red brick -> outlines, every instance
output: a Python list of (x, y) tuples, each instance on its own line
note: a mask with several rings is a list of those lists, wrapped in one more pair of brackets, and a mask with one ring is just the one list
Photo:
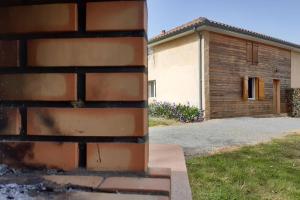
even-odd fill
[(77, 31), (77, 8), (76, 4), (72, 3), (73, 4), (56, 4), (40, 5), (20, 6), (0, 7), (0, 34), (15, 33), (22, 33), (45, 32), (54, 32)]
[(87, 12), (86, 23), (87, 31), (105, 31), (126, 30), (147, 30), (147, 14), (146, 3), (143, 1), (116, 1), (114, 2), (91, 2), (87, 3)]
[(19, 66), (19, 41), (15, 40), (11, 40), (3, 41), (5, 40), (0, 40), (0, 67), (15, 67)]
[(105, 179), (104, 183), (101, 184), (100, 189), (113, 192), (115, 191), (124, 192), (165, 192), (169, 193), (171, 188), (170, 183), (170, 179), (166, 178), (146, 178), (126, 177), (110, 177), (106, 179)]
[(147, 100), (147, 76), (142, 73), (90, 73), (86, 75), (86, 100), (89, 101), (138, 101)]
[(124, 171), (141, 172), (146, 170), (148, 159), (147, 161), (148, 145), (146, 144), (112, 143), (88, 143), (87, 146), (87, 169), (93, 171)]
[(62, 101), (77, 100), (77, 94), (76, 83), (77, 79), (75, 74), (7, 74), (5, 75), (0, 75), (0, 96), (1, 100), (26, 100), (31, 101), (35, 100), (46, 101)]
[(21, 168), (27, 168), (25, 167), (42, 169), (45, 168), (62, 169), (67, 171), (71, 171), (76, 169), (78, 165), (78, 145), (75, 143), (69, 143), (47, 142), (0, 142), (0, 157), (1, 163), (6, 164), (12, 167)]
[(27, 121), (27, 131), (29, 135), (48, 135), (81, 136), (142, 136), (147, 134), (147, 110), (140, 108), (77, 108), (73, 109), (69, 108), (28, 108)]
[(0, 107), (0, 135), (16, 135), (20, 134), (21, 126), (21, 117), (18, 109), (16, 108), (10, 108)]
[(90, 38), (56, 39), (40, 39), (28, 41), (28, 65), (41, 67), (48, 66), (67, 66), (71, 67), (78, 66), (82, 67), (87, 66), (147, 66), (146, 57), (146, 40), (142, 37), (122, 37), (120, 38)]

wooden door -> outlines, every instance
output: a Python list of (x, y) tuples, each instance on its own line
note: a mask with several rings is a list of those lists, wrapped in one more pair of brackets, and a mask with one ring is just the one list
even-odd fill
[(280, 114), (281, 110), (280, 112), (280, 80), (273, 80), (273, 112), (276, 114)]

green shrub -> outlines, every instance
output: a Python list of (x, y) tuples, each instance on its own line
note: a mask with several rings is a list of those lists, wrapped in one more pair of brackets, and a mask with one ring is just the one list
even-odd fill
[(203, 121), (203, 111), (194, 106), (178, 104), (173, 104), (166, 102), (155, 102), (150, 104), (149, 105), (149, 112), (150, 116), (155, 117), (160, 117), (168, 119), (174, 119), (178, 120), (182, 122), (196, 122)]
[(288, 108), (289, 106), (288, 113), (293, 117), (300, 117), (300, 88), (294, 88), (296, 89), (291, 89), (287, 91), (288, 101)]

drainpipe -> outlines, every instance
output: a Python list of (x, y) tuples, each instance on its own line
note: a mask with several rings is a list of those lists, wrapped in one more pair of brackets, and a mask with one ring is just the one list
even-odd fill
[(199, 53), (198, 57), (199, 63), (199, 97), (200, 103), (199, 107), (202, 111), (203, 109), (203, 89), (202, 91), (203, 85), (203, 74), (202, 55), (203, 51), (202, 46), (202, 34), (198, 31), (196, 31), (198, 35), (199, 39)]

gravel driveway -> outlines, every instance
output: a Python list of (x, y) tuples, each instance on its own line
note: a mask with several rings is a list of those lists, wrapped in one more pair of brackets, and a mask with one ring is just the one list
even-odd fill
[(218, 149), (235, 146), (255, 144), (268, 141), (274, 138), (276, 138), (295, 132), (300, 133), (300, 119), (286, 117), (274, 118), (256, 118), (244, 117), (242, 118), (220, 119), (211, 120), (201, 123), (197, 123), (164, 127), (158, 127), (150, 128), (150, 142), (156, 144), (179, 144), (184, 148), (186, 155), (194, 155), (198, 154), (203, 155), (210, 153)]

